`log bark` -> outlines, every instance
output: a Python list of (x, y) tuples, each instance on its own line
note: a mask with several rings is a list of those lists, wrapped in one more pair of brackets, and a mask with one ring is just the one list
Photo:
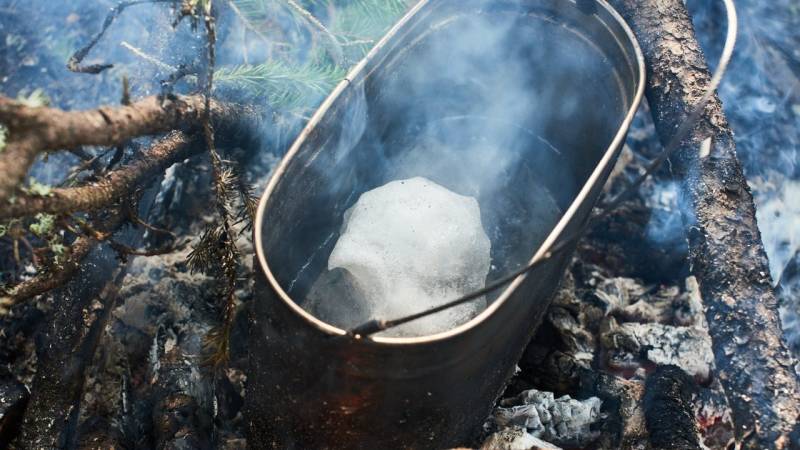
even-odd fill
[[(683, 212), (688, 237), (691, 268), (699, 283), (714, 346), (716, 369), (732, 408), (736, 437), (747, 448), (791, 448), (791, 435), (797, 436), (800, 413), (800, 388), (791, 357), (782, 341), (776, 297), (769, 274), (767, 260), (756, 221), (753, 199), (737, 157), (732, 132), (724, 115), (719, 98), (715, 96), (709, 103), (701, 120), (671, 160), (674, 174), (681, 179), (682, 192), (694, 208)], [(704, 56), (696, 40), (691, 20), (682, 0), (611, 0), (613, 4), (634, 30), (644, 53), (648, 69), (646, 93), (660, 139), (665, 145), (688, 112), (702, 96), (710, 78)], [(709, 150), (700, 152), (701, 144), (708, 138), (713, 139)]]
[(650, 449), (655, 450), (699, 450), (701, 447), (698, 440), (698, 430), (692, 403), (692, 395), (695, 388), (694, 380), (679, 367), (670, 365), (659, 367), (647, 378), (644, 397), (644, 411), (649, 437)]
[[(0, 200), (4, 202), (11, 198), (37, 156), (46, 151), (75, 149), (84, 146), (112, 146), (121, 145), (135, 137), (154, 135), (174, 130), (189, 130), (201, 125), (205, 111), (205, 105), (203, 96), (178, 96), (167, 99), (151, 96), (126, 106), (116, 107), (102, 107), (94, 110), (69, 112), (47, 107), (32, 108), (4, 97), (0, 97), (0, 122), (8, 128), (8, 144), (0, 154)], [(212, 120), (232, 123), (241, 118), (256, 115), (254, 109), (212, 101), (210, 107)]]

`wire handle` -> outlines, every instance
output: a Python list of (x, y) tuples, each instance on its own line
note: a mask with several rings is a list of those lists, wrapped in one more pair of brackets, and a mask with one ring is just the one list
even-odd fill
[[(483, 288), (435, 307), (403, 317), (389, 320), (373, 319), (348, 330), (346, 335), (356, 339), (363, 339), (375, 334), (465, 303), (494, 291), (531, 271), (549, 259), (575, 244), (593, 224), (595, 220), (605, 218), (618, 207), (632, 194), (676, 151), (695, 125), (720, 84), (730, 62), (735, 46), (738, 30), (738, 20), (734, 0), (722, 0), (725, 5), (728, 23), (726, 38), (717, 69), (712, 78), (704, 94), (683, 121), (664, 149), (647, 167), (645, 172), (641, 175), (622, 192), (610, 201), (599, 207), (598, 211), (575, 232), (559, 240), (540, 256), (535, 258), (527, 265), (490, 283)], [(702, 145), (710, 145), (712, 138), (708, 137)]]

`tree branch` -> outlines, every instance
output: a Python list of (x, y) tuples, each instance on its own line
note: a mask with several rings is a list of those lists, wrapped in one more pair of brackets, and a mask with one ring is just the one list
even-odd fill
[(18, 303), (49, 291), (63, 284), (70, 279), (77, 270), (82, 261), (97, 242), (94, 238), (85, 237), (80, 237), (71, 245), (71, 249), (69, 254), (59, 270), (40, 274), (33, 278), (23, 282), (15, 286), (8, 295), (0, 296), (0, 315), (6, 315), (12, 306)]
[(58, 268), (48, 272), (40, 274), (29, 280), (21, 283), (12, 288), (8, 294), (4, 295), (0, 293), (0, 315), (4, 315), (16, 304), (52, 290), (63, 285), (71, 279), (79, 270), (82, 262), (94, 247), (101, 241), (111, 236), (123, 224), (122, 215), (118, 213), (112, 213), (111, 217), (103, 221), (100, 232), (93, 235), (83, 235), (77, 238), (70, 246), (70, 251), (65, 260)]
[[(8, 143), (0, 158), (0, 201), (8, 200), (24, 178), (38, 153), (61, 149), (72, 149), (87, 145), (108, 146), (120, 145), (135, 137), (153, 135), (177, 129), (188, 130), (199, 126), (205, 113), (205, 104), (202, 96), (178, 96), (165, 99), (153, 95), (127, 106), (115, 107), (102, 107), (94, 110), (69, 112), (49, 107), (32, 108), (0, 96), (0, 120), (8, 129)], [(211, 101), (209, 112), (213, 121), (230, 125), (243, 117), (258, 115), (255, 110), (247, 107)]]
[(0, 220), (34, 215), (38, 213), (63, 214), (81, 211), (87, 212), (105, 208), (138, 188), (173, 164), (182, 160), (203, 149), (194, 145), (195, 141), (183, 132), (175, 131), (160, 140), (131, 163), (108, 173), (101, 180), (86, 186), (53, 189), (48, 196), (20, 195), (13, 202), (0, 210)]
[[(753, 199), (736, 154), (734, 139), (718, 98), (714, 96), (694, 131), (672, 159), (672, 168), (682, 180), (682, 191), (694, 208), (683, 212), (688, 235), (691, 270), (698, 280), (713, 341), (717, 373), (731, 405), (736, 437), (747, 448), (774, 449), (791, 448), (791, 435), (800, 433), (800, 386), (793, 369), (793, 360), (782, 341), (776, 296), (772, 286), (766, 256), (756, 221)], [(662, 142), (668, 142), (680, 122), (703, 95), (710, 78), (704, 56), (696, 40), (691, 20), (682, 0), (612, 0), (636, 33), (646, 59), (649, 75), (646, 91), (656, 128)], [(712, 138), (712, 145), (701, 152), (701, 143)]]

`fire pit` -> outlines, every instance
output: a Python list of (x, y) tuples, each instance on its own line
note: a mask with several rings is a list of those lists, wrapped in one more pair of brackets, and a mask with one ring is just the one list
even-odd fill
[(278, 167), (261, 201), (254, 231), (259, 271), (251, 319), (250, 356), (247, 391), (248, 442), (255, 447), (299, 448), (352, 447), (372, 448), (447, 447), (470, 442), (489, 413), (541, 319), (570, 254), (563, 252), (486, 299), (486, 307), (476, 317), (447, 331), (427, 336), (356, 338), (304, 310), (309, 291), (326, 269), (328, 258), (341, 232), (344, 213), (364, 192), (398, 179), (421, 175), (459, 194), (473, 196), (481, 206), (481, 219), (492, 245), (488, 283), (528, 263), (535, 254), (543, 254), (562, 236), (577, 231), (586, 220), (613, 165), (644, 89), (644, 62), (634, 38), (620, 17), (605, 2), (556, 0), (540, 1), (475, 1), (435, 0), (419, 2), (326, 99)]

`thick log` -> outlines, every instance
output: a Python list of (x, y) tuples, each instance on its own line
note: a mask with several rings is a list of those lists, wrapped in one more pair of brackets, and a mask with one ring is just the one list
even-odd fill
[[(78, 411), (78, 402), (82, 394), (86, 368), (91, 362), (98, 342), (119, 289), (121, 278), (103, 284), (102, 279), (107, 271), (89, 267), (81, 267), (79, 279), (70, 284), (55, 304), (42, 335), (37, 338), (37, 373), (31, 389), (32, 395), (24, 420), (17, 447), (29, 449), (72, 448), (75, 431), (75, 421)], [(96, 249), (92, 264), (113, 267), (113, 254)]]
[(650, 439), (650, 447), (654, 450), (697, 450), (701, 448), (698, 439), (698, 430), (692, 403), (692, 394), (696, 386), (692, 378), (677, 366), (660, 366), (647, 378), (644, 397), (644, 411), (647, 428)]
[[(753, 199), (736, 154), (732, 132), (725, 118), (719, 98), (715, 96), (709, 103), (698, 124), (671, 160), (673, 172), (681, 179), (683, 193), (693, 206), (692, 210), (682, 211), (688, 236), (691, 270), (698, 280), (714, 345), (716, 369), (732, 408), (736, 437), (747, 448), (789, 448), (793, 430), (797, 434), (800, 411), (800, 390), (791, 357), (782, 341), (776, 296), (771, 282), (765, 253), (756, 221)], [(611, 0), (631, 26), (642, 46), (648, 69), (646, 93), (660, 140), (666, 144), (689, 111), (703, 95), (710, 78), (704, 56), (696, 40), (691, 20), (682, 0)], [(702, 142), (712, 138), (711, 145), (701, 150)]]

